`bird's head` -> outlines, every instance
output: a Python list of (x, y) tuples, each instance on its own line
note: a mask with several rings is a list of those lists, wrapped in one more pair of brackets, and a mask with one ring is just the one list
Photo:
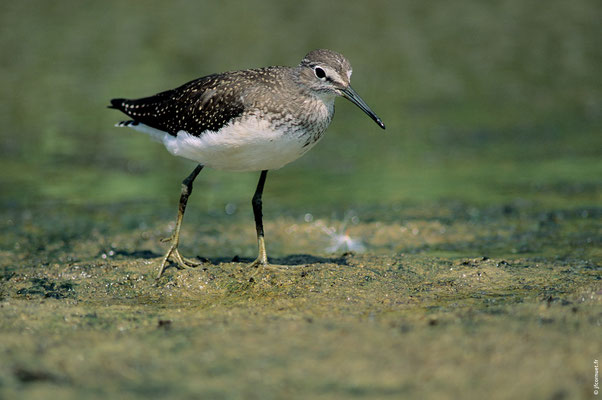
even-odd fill
[(350, 80), (352, 73), (351, 65), (347, 59), (339, 53), (325, 49), (314, 50), (307, 54), (298, 66), (299, 74), (303, 85), (320, 97), (342, 96), (349, 100), (360, 108), (376, 122), (381, 128), (385, 129), (385, 125), (355, 91), (350, 84)]

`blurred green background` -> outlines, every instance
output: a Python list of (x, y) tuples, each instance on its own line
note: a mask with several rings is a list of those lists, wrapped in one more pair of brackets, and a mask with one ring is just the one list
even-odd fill
[[(524, 201), (534, 205), (565, 208), (600, 205), (602, 181), (602, 45), (602, 7), (597, 0), (559, 1), (373, 1), (369, 2), (323, 1), (289, 2), (270, 1), (224, 2), (154, 1), (5, 1), (0, 4), (1, 91), (0, 204), (8, 208), (34, 207), (42, 204), (105, 205), (124, 203), (148, 204), (173, 215), (181, 181), (195, 164), (175, 157), (141, 133), (112, 127), (124, 116), (105, 107), (112, 97), (143, 97), (213, 72), (271, 65), (296, 65), (307, 52), (316, 48), (329, 48), (343, 53), (354, 65), (353, 86), (388, 126), (383, 132), (365, 114), (343, 99), (337, 100), (337, 114), (324, 140), (306, 156), (269, 176), (265, 196), (266, 209), (316, 212), (398, 204), (432, 204), (451, 200), (479, 206)], [(192, 202), (203, 210), (223, 210), (228, 203), (247, 208), (257, 179), (257, 173), (228, 173), (206, 170), (200, 175)]]

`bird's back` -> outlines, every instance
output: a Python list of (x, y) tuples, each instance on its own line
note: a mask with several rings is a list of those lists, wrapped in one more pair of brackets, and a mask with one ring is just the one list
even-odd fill
[[(277, 93), (276, 88), (283, 81), (280, 76), (288, 72), (286, 67), (269, 67), (260, 69), (236, 71), (210, 75), (191, 81), (179, 87), (159, 93), (153, 96), (130, 100), (121, 98), (111, 100), (111, 107), (119, 110), (133, 119), (135, 123), (140, 123), (174, 136), (180, 131), (185, 131), (194, 136), (199, 136), (206, 131), (218, 131), (227, 124), (240, 117), (246, 112), (253, 112), (256, 98), (267, 93)], [(265, 109), (266, 102), (277, 106), (278, 100), (267, 98), (262, 105)]]

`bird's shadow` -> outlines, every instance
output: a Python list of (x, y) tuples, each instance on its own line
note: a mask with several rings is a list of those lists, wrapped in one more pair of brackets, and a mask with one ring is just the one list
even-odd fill
[[(280, 257), (269, 258), (269, 262), (274, 265), (295, 266), (315, 264), (330, 264), (347, 265), (347, 260), (344, 254), (340, 256), (325, 257), (308, 254), (292, 254)], [(160, 258), (164, 255), (148, 250), (129, 251), (121, 249), (116, 249), (113, 256), (118, 258), (127, 259), (143, 259), (147, 260)], [(250, 263), (254, 261), (252, 258), (240, 257), (236, 255), (232, 257), (217, 257), (207, 258), (199, 256), (193, 257), (193, 260), (197, 260), (203, 263), (217, 265), (224, 263)]]
[[(317, 264), (332, 264), (347, 265), (347, 259), (343, 256), (324, 257), (307, 254), (292, 254), (280, 257), (269, 257), (268, 262), (273, 265), (294, 266)], [(252, 263), (255, 259), (236, 256), (232, 257), (216, 257), (208, 259), (201, 257), (196, 257), (202, 261), (214, 265), (218, 265), (222, 263), (230, 263), (234, 262), (239, 263)]]

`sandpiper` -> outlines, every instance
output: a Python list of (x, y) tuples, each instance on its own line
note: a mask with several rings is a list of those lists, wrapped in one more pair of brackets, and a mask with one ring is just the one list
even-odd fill
[(322, 137), (334, 114), (334, 100), (338, 95), (347, 98), (367, 114), (384, 130), (386, 126), (350, 86), (352, 70), (350, 63), (344, 56), (331, 50), (321, 49), (309, 52), (296, 67), (275, 66), (213, 74), (189, 82), (177, 88), (159, 93), (153, 96), (131, 100), (121, 98), (111, 100), (110, 108), (118, 109), (132, 119), (120, 122), (115, 126), (132, 128), (146, 133), (164, 145), (171, 154), (198, 162), (197, 166), (183, 182), (175, 227), (170, 239), (171, 245), (162, 260), (157, 278), (161, 277), (171, 258), (179, 268), (189, 268), (201, 264), (182, 257), (178, 249), (182, 221), (188, 199), (195, 179), (204, 167), (233, 171), (261, 171), (257, 187), (252, 200), (258, 243), (258, 258), (250, 265), (254, 267), (268, 266), (262, 219), (262, 194), (268, 170), (277, 169), (297, 159), (313, 147)]

